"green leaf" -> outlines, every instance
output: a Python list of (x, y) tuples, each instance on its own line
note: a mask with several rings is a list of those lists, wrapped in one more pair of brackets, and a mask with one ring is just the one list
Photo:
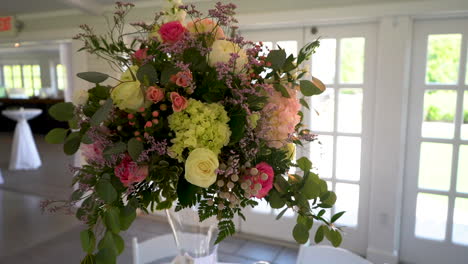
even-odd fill
[(117, 234), (113, 234), (113, 238), (116, 251), (117, 251), (117, 255), (119, 255), (124, 251), (124, 247), (125, 245), (124, 241), (121, 236)]
[(82, 230), (84, 231), (80, 232), (80, 237), (81, 243), (83, 250), (89, 254), (91, 254), (93, 253), (96, 241), (94, 234), (91, 230)]
[(320, 185), (319, 185), (317, 180), (313, 177), (308, 177), (306, 180), (302, 189), (302, 194), (308, 199), (314, 199), (318, 197), (319, 197), (320, 193)]
[(120, 231), (119, 208), (115, 207), (111, 207), (104, 212), (104, 222), (107, 228), (116, 234), (117, 233)]
[(115, 189), (112, 185), (108, 180), (101, 180), (96, 184), (95, 188), (97, 193), (99, 197), (109, 204), (113, 202), (117, 197), (117, 193)]
[(278, 70), (281, 69), (286, 60), (286, 54), (285, 50), (279, 49), (281, 50), (274, 50), (270, 51), (266, 59), (266, 61), (271, 63), (271, 67)]
[(179, 70), (171, 64), (169, 63), (163, 65), (163, 69), (161, 73), (161, 79), (160, 81), (162, 85), (166, 86), (170, 81), (170, 77), (178, 72)]
[(317, 244), (321, 242), (322, 241), (323, 241), (325, 234), (326, 229), (327, 231), (327, 227), (323, 225), (319, 227), (316, 232), (314, 239), (315, 243), (317, 243)]
[(247, 121), (246, 120), (246, 114), (244, 110), (239, 107), (235, 106), (231, 111), (230, 116), (230, 120), (228, 123), (232, 132), (230, 138), (230, 145), (233, 145), (239, 142), (245, 135), (245, 129)]
[(308, 102), (303, 98), (301, 98), (300, 101), (301, 105), (310, 110), (310, 108)]
[(181, 206), (185, 207), (194, 205), (196, 202), (196, 195), (197, 193), (200, 189), (200, 187), (194, 185), (185, 180), (185, 178), (180, 178), (178, 182), (177, 189), (177, 193), (179, 202)]
[(275, 209), (279, 209), (282, 208), (285, 204), (285, 200), (281, 198), (281, 196), (279, 192), (274, 189), (272, 189), (269, 194), (269, 198), (270, 206)]
[(333, 223), (337, 221), (345, 212), (346, 211), (342, 211), (342, 212), (337, 213), (334, 215), (333, 216), (331, 219), (331, 223)]
[(290, 207), (286, 207), (276, 216), (276, 220), (279, 220), (285, 213), (289, 208)]
[(74, 191), (71, 196), (70, 200), (72, 201), (76, 201), (81, 200), (81, 198), (83, 195), (83, 191), (79, 189), (78, 189)]
[(135, 138), (133, 138), (129, 140), (128, 145), (128, 152), (134, 161), (137, 161), (140, 155), (144, 149), (143, 143)]
[(290, 98), (290, 96), (288, 92), (286, 87), (285, 87), (281, 84), (276, 83), (274, 84), (273, 85), (274, 89), (282, 94), (283, 97)]
[(81, 136), (79, 132), (73, 132), (68, 135), (66, 139), (63, 147), (65, 154), (70, 155), (72, 155), (76, 153), (80, 146), (81, 142)]
[(62, 102), (56, 104), (49, 108), (48, 112), (50, 116), (59, 121), (67, 121), (71, 120), (74, 116), (74, 114), (75, 108), (73, 104), (69, 102)]
[(93, 141), (86, 132), (82, 137), (81, 143), (82, 142), (84, 144), (92, 144), (93, 142)]
[(127, 150), (127, 144), (126, 144), (123, 142), (118, 142), (113, 145), (109, 147), (108, 147), (103, 151), (103, 155), (108, 156), (116, 154), (119, 154)]
[(77, 76), (78, 77), (89, 82), (97, 84), (98, 83), (104, 82), (108, 77), (109, 79), (109, 75), (103, 73), (97, 72), (80, 72), (82, 73), (78, 73)]
[(93, 254), (87, 254), (82, 260), (80, 263), (81, 264), (94, 264), (96, 263), (95, 258)]
[(297, 223), (294, 228), (293, 231), (293, 236), (296, 241), (301, 244), (305, 244), (308, 241), (309, 237), (309, 229), (307, 229), (307, 227), (300, 223)]
[(119, 221), (120, 219), (120, 229), (123, 230), (127, 230), (131, 225), (134, 220), (135, 220), (136, 216), (136, 211), (135, 207), (134, 207), (129, 204), (126, 205), (128, 206), (126, 206), (120, 210)]
[(111, 231), (107, 230), (101, 240), (99, 241), (98, 245), (98, 249), (100, 250), (106, 248), (111, 249), (116, 256), (117, 254), (117, 250), (115, 246), (113, 233)]
[(136, 75), (137, 79), (142, 83), (149, 85), (155, 84), (158, 80), (156, 69), (149, 63), (146, 64), (138, 68)]
[(96, 255), (95, 260), (96, 258), (96, 264), (116, 264), (117, 255), (116, 255), (114, 250), (112, 249), (106, 248), (102, 248), (104, 249), (100, 249)]
[(306, 228), (310, 230), (312, 228), (313, 224), (313, 218), (301, 215), (298, 215), (297, 219), (297, 223), (299, 223), (303, 224)]
[(48, 133), (45, 137), (46, 142), (50, 144), (59, 144), (63, 143), (68, 132), (68, 129), (60, 128), (55, 128), (51, 130)]
[(335, 193), (331, 191), (328, 191), (325, 195), (321, 196), (321, 203), (329, 206), (333, 206), (335, 204), (337, 197)]
[(300, 87), (302, 94), (306, 96), (310, 96), (314, 95), (321, 94), (323, 91), (318, 88), (315, 84), (308, 80), (301, 80), (300, 83)]
[(88, 90), (88, 92), (90, 99), (96, 102), (98, 102), (101, 100), (106, 100), (110, 95), (110, 88), (106, 86), (97, 85), (93, 88)]
[(309, 172), (310, 171), (312, 167), (312, 163), (311, 162), (308, 158), (304, 157), (302, 157), (298, 159), (297, 158), (296, 162), (300, 169), (305, 172)]
[(342, 237), (341, 233), (337, 230), (335, 229), (333, 229), (326, 232), (327, 238), (332, 244), (334, 247), (338, 247), (341, 243), (342, 241)]
[(95, 112), (91, 118), (90, 124), (93, 126), (98, 126), (102, 122), (108, 118), (113, 106), (113, 103), (111, 98), (108, 98), (104, 104)]

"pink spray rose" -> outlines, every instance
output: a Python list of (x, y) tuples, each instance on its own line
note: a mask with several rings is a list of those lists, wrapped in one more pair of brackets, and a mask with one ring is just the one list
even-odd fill
[(254, 196), (260, 199), (266, 196), (273, 186), (274, 174), (274, 170), (270, 165), (265, 162), (261, 162), (254, 167), (256, 168), (251, 168), (244, 177), (243, 180), (244, 182), (249, 181), (251, 182), (250, 187), (250, 193)]
[(149, 86), (146, 92), (146, 98), (149, 100), (155, 102), (153, 103), (157, 103), (164, 99), (164, 93), (163, 89), (160, 88), (155, 86)]
[(132, 160), (130, 156), (126, 155), (122, 160), (120, 164), (115, 167), (114, 171), (115, 175), (119, 178), (123, 185), (127, 187), (133, 183), (140, 182), (144, 180), (148, 175), (148, 166), (138, 166), (138, 164)]
[(148, 56), (147, 55), (148, 48), (142, 48), (144, 49), (140, 49), (135, 52), (132, 56), (133, 59), (139, 62), (141, 62), (145, 60)]
[(189, 86), (193, 79), (192, 74), (190, 71), (181, 71), (176, 74), (171, 76), (170, 79), (173, 82), (177, 85), (184, 88)]
[(176, 92), (172, 92), (171, 91), (170, 96), (172, 103), (172, 107), (175, 112), (179, 112), (183, 110), (187, 107), (188, 103), (187, 99), (180, 95)]
[(172, 43), (176, 42), (181, 39), (186, 31), (186, 30), (182, 24), (178, 21), (174, 21), (163, 24), (160, 28), (159, 31), (158, 31), (164, 43)]

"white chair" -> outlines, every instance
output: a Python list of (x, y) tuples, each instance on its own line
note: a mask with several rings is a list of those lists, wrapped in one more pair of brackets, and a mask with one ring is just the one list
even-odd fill
[(139, 243), (136, 237), (133, 238), (132, 242), (133, 264), (144, 264), (152, 262), (163, 258), (174, 257), (179, 254), (172, 234), (165, 234)]
[(296, 264), (372, 264), (372, 263), (357, 255), (347, 250), (340, 248), (336, 248), (329, 246), (308, 246), (302, 245), (300, 248), (299, 253)]

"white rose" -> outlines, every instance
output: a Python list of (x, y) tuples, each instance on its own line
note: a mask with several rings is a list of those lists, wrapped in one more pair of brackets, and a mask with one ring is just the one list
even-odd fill
[(185, 164), (185, 177), (188, 182), (195, 185), (200, 187), (207, 188), (215, 182), (217, 178), (216, 171), (219, 165), (218, 157), (214, 152), (208, 149), (202, 148), (199, 148), (192, 150), (188, 157)]
[(142, 91), (140, 82), (137, 80), (133, 81), (133, 79), (130, 69), (133, 73), (135, 75), (138, 68), (137, 66), (133, 66), (121, 75), (121, 79), (122, 83), (117, 86), (113, 89), (111, 93), (111, 97), (115, 105), (119, 108), (123, 110), (129, 110), (136, 111), (140, 108), (145, 106), (145, 97), (143, 91)]
[(236, 59), (235, 66), (235, 72), (237, 73), (241, 72), (244, 67), (244, 65), (248, 63), (247, 53), (236, 44), (230, 41), (224, 40), (215, 40), (212, 46), (212, 50), (208, 57), (208, 64), (213, 67), (215, 67), (216, 63), (222, 62), (223, 63), (228, 63), (231, 58), (231, 53), (237, 53), (240, 57)]
[(83, 105), (88, 101), (89, 95), (87, 90), (83, 89), (77, 89), (79, 90), (75, 90), (73, 94), (72, 99), (73, 104), (77, 106), (82, 105)]

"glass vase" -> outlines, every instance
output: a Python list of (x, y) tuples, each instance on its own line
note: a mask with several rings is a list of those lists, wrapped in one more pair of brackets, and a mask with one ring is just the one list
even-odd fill
[(217, 221), (216, 217), (212, 217), (200, 222), (197, 205), (190, 208), (186, 208), (176, 212), (172, 209), (166, 210), (167, 217), (172, 230), (179, 253), (178, 263), (183, 264), (217, 264), (217, 253), (218, 245), (214, 243), (216, 241), (218, 234)]

